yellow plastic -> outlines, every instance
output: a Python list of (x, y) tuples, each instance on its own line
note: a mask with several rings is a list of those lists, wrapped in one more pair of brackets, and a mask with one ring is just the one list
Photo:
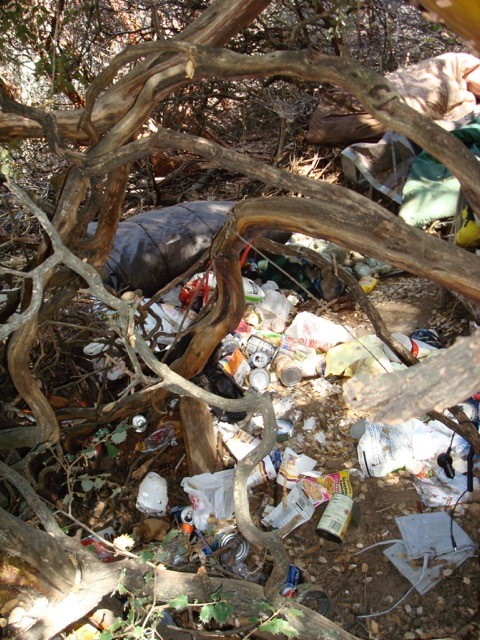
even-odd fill
[(378, 283), (378, 279), (375, 278), (371, 276), (364, 276), (359, 280), (359, 284), (363, 291), (368, 294), (369, 293), (376, 287)]

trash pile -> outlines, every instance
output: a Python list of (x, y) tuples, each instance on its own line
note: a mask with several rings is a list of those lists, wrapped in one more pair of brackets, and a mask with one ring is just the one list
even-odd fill
[[(260, 461), (248, 478), (249, 506), (255, 525), (264, 530), (276, 530), (282, 538), (311, 521), (319, 540), (340, 545), (347, 540), (351, 526), (361, 527), (361, 503), (354, 495), (351, 478), (361, 483), (368, 477), (384, 478), (401, 469), (409, 471), (425, 509), (438, 509), (451, 521), (442, 509), (460, 504), (467, 493), (479, 485), (471, 470), (477, 467), (470, 444), (439, 421), (423, 416), (396, 426), (371, 422), (367, 416), (350, 425), (350, 437), (357, 442), (357, 459), (350, 467), (331, 472), (318, 468), (317, 459), (303, 452), (298, 432), (311, 432), (320, 446), (325, 440), (325, 434), (318, 430), (315, 415), (302, 422), (296, 404), (295, 388), (307, 380), (320, 395), (343, 379), (359, 374), (379, 375), (404, 367), (394, 352), (375, 335), (356, 336), (353, 328), (301, 309), (301, 292), (281, 289), (276, 281), (243, 277), (246, 311), (236, 330), (226, 336), (201, 373), (192, 381), (225, 398), (239, 398), (249, 392), (269, 393), (277, 420), (276, 447)], [(168, 480), (152, 470), (144, 475), (136, 496), (136, 507), (144, 518), (134, 530), (135, 544), (154, 544), (154, 560), (176, 569), (201, 564), (264, 585), (271, 571), (273, 560), (243, 538), (236, 524), (233, 491), (235, 466), (262, 441), (263, 416), (210, 408), (224, 468), (220, 471), (184, 477), (181, 483), (185, 498), (171, 498)], [(428, 536), (429, 524), (424, 525), (424, 547), (407, 553), (413, 526), (399, 518), (395, 519), (404, 539), (393, 543), (384, 554), (422, 596), (444, 577), (439, 568), (446, 562), (455, 568), (474, 553), (475, 545), (457, 523), (453, 528), (456, 542), (464, 546), (452, 551), (448, 522), (443, 531), (439, 552)], [(188, 325), (214, 292), (216, 278), (209, 272), (197, 274), (157, 302), (148, 304), (148, 315), (139, 314), (139, 325), (159, 353), (168, 350), (177, 332)], [(300, 568), (292, 563), (281, 592), (284, 596), (302, 598), (323, 615), (331, 615), (332, 603), (324, 590), (305, 582)], [(419, 329), (409, 335), (394, 332), (393, 337), (420, 359), (435, 357), (442, 345), (439, 335), (432, 329)], [(140, 453), (154, 453), (175, 445), (180, 423), (167, 419), (153, 431), (142, 437), (135, 449)], [(116, 379), (122, 357), (109, 355), (118, 345), (94, 343), (83, 350), (94, 359), (99, 374)], [(358, 256), (351, 268), (366, 293), (389, 271), (389, 266)], [(480, 395), (465, 400), (460, 408), (478, 428)], [(146, 416), (134, 416), (131, 427), (140, 435), (148, 429)], [(93, 548), (104, 561), (112, 561), (115, 555), (96, 541)], [(252, 278), (265, 268), (250, 262), (247, 266)], [(427, 521), (436, 512), (422, 514)]]

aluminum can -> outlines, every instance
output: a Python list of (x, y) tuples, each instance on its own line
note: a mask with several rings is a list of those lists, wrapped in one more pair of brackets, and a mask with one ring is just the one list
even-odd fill
[(249, 362), (250, 366), (254, 368), (264, 368), (270, 363), (271, 358), (267, 352), (261, 351), (257, 351), (250, 355)]
[(294, 597), (296, 593), (297, 586), (299, 582), (301, 574), (299, 569), (294, 565), (290, 563), (288, 570), (286, 578), (283, 584), (281, 589), (280, 594), (285, 597)]
[[(236, 543), (236, 549), (234, 544), (231, 553), (232, 551), (236, 562), (241, 562), (245, 560), (249, 554), (250, 548), (249, 542), (237, 533), (233, 531), (227, 532), (223, 532), (219, 531), (214, 537), (214, 546), (216, 549), (220, 549), (235, 541)], [(230, 552), (226, 551), (225, 556)], [(222, 554), (221, 559), (225, 558)]]
[(266, 352), (272, 359), (274, 357), (277, 351), (277, 347), (265, 340), (255, 335), (251, 335), (248, 339), (246, 343), (245, 348), (248, 354), (252, 354), (258, 351)]

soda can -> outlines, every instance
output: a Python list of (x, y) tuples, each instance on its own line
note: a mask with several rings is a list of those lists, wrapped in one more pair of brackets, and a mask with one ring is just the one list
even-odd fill
[(176, 506), (171, 509), (169, 513), (170, 517), (176, 522), (181, 530), (187, 534), (191, 534), (195, 529), (193, 521), (193, 507), (189, 506)]
[(441, 348), (441, 343), (437, 331), (433, 329), (419, 329), (411, 333), (409, 337), (414, 340), (418, 340), (436, 348)]
[(301, 574), (299, 569), (294, 565), (290, 563), (288, 570), (286, 578), (283, 584), (281, 589), (280, 594), (285, 597), (294, 597), (296, 593), (297, 588), (300, 578)]
[(249, 362), (250, 366), (254, 368), (265, 368), (269, 363), (271, 359), (269, 354), (263, 351), (257, 351), (250, 355)]
[(265, 340), (255, 335), (251, 335), (248, 339), (246, 343), (245, 348), (248, 354), (252, 354), (258, 351), (266, 352), (272, 359), (277, 351), (277, 347)]

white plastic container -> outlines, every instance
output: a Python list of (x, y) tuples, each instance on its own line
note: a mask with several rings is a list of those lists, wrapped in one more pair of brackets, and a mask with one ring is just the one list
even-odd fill
[(168, 501), (167, 481), (157, 473), (153, 472), (149, 472), (142, 481), (140, 485), (136, 503), (137, 509), (142, 512), (154, 516), (162, 516), (166, 514)]

